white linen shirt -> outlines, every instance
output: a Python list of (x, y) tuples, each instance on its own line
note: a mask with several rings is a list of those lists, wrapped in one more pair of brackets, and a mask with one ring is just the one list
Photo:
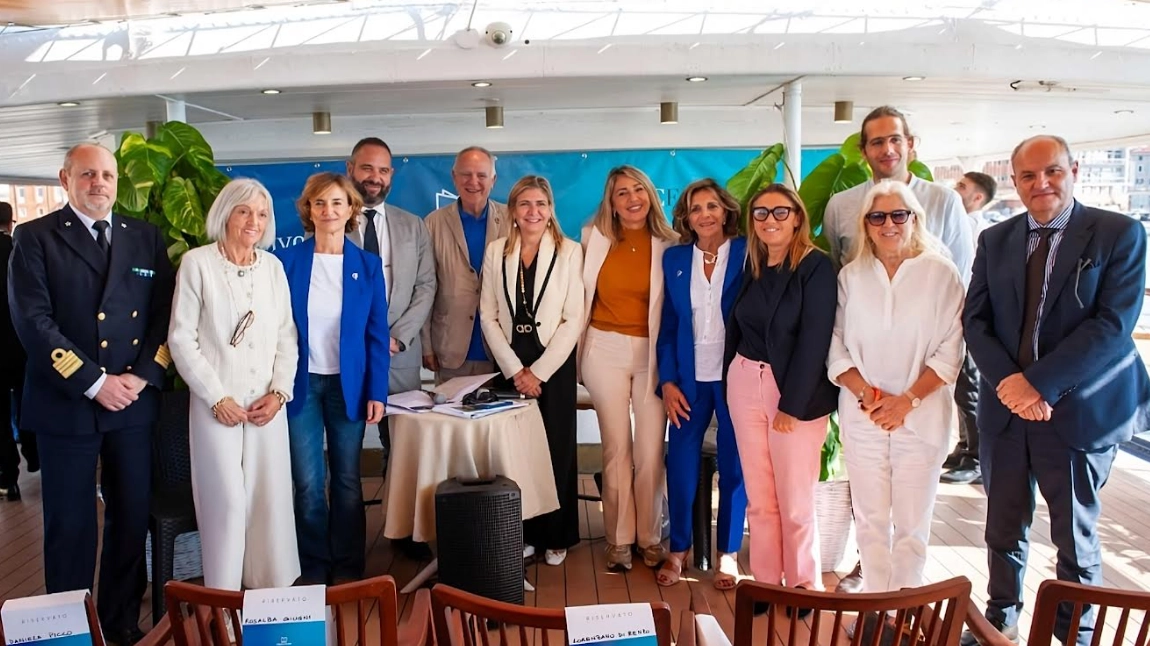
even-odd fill
[[(923, 398), (920, 406), (907, 414), (903, 425), (926, 443), (941, 448), (948, 444), (952, 416), (953, 398), (951, 387), (962, 367), (964, 356), (961, 316), (964, 299), (964, 288), (954, 264), (948, 259), (934, 252), (926, 252), (903, 262), (891, 280), (880, 260), (872, 257), (861, 258), (845, 266), (838, 276), (838, 303), (835, 323), (828, 359), (828, 376), (833, 381), (853, 367), (857, 369), (868, 384), (895, 395), (902, 395), (917, 381), (926, 368), (932, 368), (947, 385)], [(843, 432), (849, 434), (850, 421), (870, 420), (858, 407), (858, 394), (842, 388), (839, 403)]]
[[(293, 320), (288, 283), (281, 262), (272, 254), (258, 249), (255, 269), (238, 267), (226, 261), (215, 243), (188, 251), (182, 258), (176, 282), (168, 340), (169, 349), (178, 371), (194, 396), (210, 407), (229, 395), (244, 408), (271, 391), (277, 391), (292, 399), (298, 354), (297, 333)], [(250, 308), (256, 315), (236, 347), (230, 343), (241, 317)], [(245, 277), (238, 276), (239, 269), (245, 269)], [(247, 295), (247, 288), (251, 288), (251, 301)]]
[(730, 253), (730, 240), (722, 242), (717, 251), (718, 256), (709, 281), (705, 275), (703, 253), (697, 245), (693, 246), (690, 288), (695, 356), (695, 378), (698, 383), (722, 381), (725, 337), (725, 324), (721, 307), (723, 285)]

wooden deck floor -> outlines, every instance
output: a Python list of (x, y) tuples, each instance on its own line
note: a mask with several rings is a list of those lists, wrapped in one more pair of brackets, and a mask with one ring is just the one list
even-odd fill
[[(637, 561), (634, 569), (626, 574), (608, 573), (604, 566), (603, 517), (598, 503), (581, 503), (581, 544), (571, 551), (563, 566), (530, 565), (527, 576), (537, 590), (526, 595), (526, 605), (548, 607), (602, 603), (663, 600), (672, 605), (676, 636), (680, 610), (688, 607), (691, 588), (698, 588), (709, 600), (714, 615), (729, 636), (734, 632), (734, 593), (714, 590), (711, 574), (690, 570), (684, 573), (684, 583), (666, 589), (655, 584), (654, 572)], [(1150, 509), (1146, 492), (1150, 490), (1150, 464), (1121, 451), (1111, 478), (1103, 492), (1104, 514), (1099, 529), (1103, 547), (1106, 585), (1125, 589), (1150, 590)], [(972, 579), (976, 597), (981, 603), (986, 584), (986, 559), (982, 535), (986, 502), (981, 487), (964, 485), (942, 485), (938, 492), (926, 576), (933, 581), (961, 575)], [(15, 503), (0, 501), (0, 600), (44, 593), (39, 475), (23, 475), (21, 481), (25, 500)], [(391, 549), (389, 541), (382, 536), (382, 515), (377, 507), (368, 507), (368, 575), (392, 574), (402, 587), (425, 564), (408, 560)], [(1028, 602), (1032, 602), (1040, 581), (1054, 577), (1054, 551), (1049, 536), (1049, 513), (1041, 500), (1035, 514), (1029, 572), (1025, 581)], [(378, 478), (364, 480), (365, 498), (377, 498), (383, 482)], [(147, 597), (141, 609), (141, 627), (151, 626), (150, 601)], [(841, 574), (824, 574), (824, 584), (832, 590)], [(748, 573), (746, 540), (739, 558), (744, 574)], [(590, 476), (582, 478), (581, 485), (586, 492), (595, 492)], [(1027, 635), (1030, 617), (1028, 608), (1021, 621), (1022, 634)], [(406, 613), (409, 600), (401, 597), (401, 606)]]

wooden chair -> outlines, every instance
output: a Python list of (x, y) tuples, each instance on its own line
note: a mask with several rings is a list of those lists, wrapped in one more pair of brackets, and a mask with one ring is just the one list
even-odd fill
[[(416, 592), (410, 617), (400, 625), (395, 580), (389, 576), (380, 576), (355, 582), (326, 588), (326, 605), (332, 608), (337, 644), (343, 646), (353, 643), (363, 646), (370, 644), (381, 646), (427, 646), (431, 645), (430, 598), (427, 589)], [(150, 646), (173, 643), (177, 646), (228, 646), (232, 641), (228, 634), (225, 616), (234, 626), (235, 645), (243, 646), (239, 614), (243, 605), (243, 592), (217, 590), (173, 580), (165, 586), (168, 613), (144, 643)], [(349, 639), (346, 633), (344, 619), (350, 614), (343, 606), (355, 603), (356, 629), (354, 637)], [(379, 621), (378, 639), (370, 640), (368, 619), (374, 606), (378, 607)]]
[[(567, 646), (566, 613), (563, 608), (533, 608), (492, 600), (438, 583), (431, 591), (432, 612), (437, 646), (492, 646), (492, 640), (500, 646)], [(671, 646), (671, 610), (668, 604), (661, 602), (651, 603), (659, 646)], [(537, 630), (542, 641), (534, 641), (532, 637)], [(551, 630), (562, 634), (552, 641)]]
[[(1120, 613), (1113, 629), (1113, 639), (1107, 643), (1120, 646), (1137, 634), (1133, 646), (1147, 646), (1150, 633), (1150, 593), (1111, 589), (1055, 580), (1045, 580), (1040, 584), (1028, 639), (1024, 642), (1029, 646), (1045, 646), (1053, 643), (1057, 609), (1062, 602), (1071, 605), (1071, 624), (1065, 644), (1074, 644), (1078, 635), (1083, 606), (1087, 604), (1095, 605), (1095, 627), (1091, 642), (1091, 646), (1100, 646), (1111, 628), (1105, 625), (1108, 614)], [(980, 611), (972, 605), (968, 608), (966, 620), (969, 628), (983, 646), (1015, 646), (986, 620)]]
[[(747, 580), (740, 582), (736, 589), (734, 646), (750, 646), (754, 642), (755, 602), (771, 604), (766, 616), (766, 645), (774, 646), (779, 639), (789, 646), (839, 646), (848, 643), (853, 646), (957, 646), (970, 601), (971, 582), (963, 576), (949, 580), (918, 588), (910, 588), (888, 593), (846, 594), (810, 591), (764, 584)], [(791, 619), (781, 626), (778, 617), (785, 608), (813, 608), (809, 622)], [(844, 613), (857, 613), (857, 620), (847, 623)], [(829, 621), (831, 625), (831, 635), (823, 635)]]
[[(91, 594), (89, 593), (85, 595), (85, 608), (90, 632), (92, 639), (93, 646), (106, 646), (105, 640), (100, 628), (99, 622), (96, 610)], [(2, 623), (0, 623), (0, 645), (6, 644), (6, 642)]]

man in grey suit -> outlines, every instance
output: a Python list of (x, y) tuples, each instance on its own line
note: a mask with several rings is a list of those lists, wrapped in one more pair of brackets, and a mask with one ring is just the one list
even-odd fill
[[(357, 227), (348, 237), (357, 245), (381, 257), (388, 294), (388, 320), (391, 336), (391, 359), (389, 377), (389, 393), (404, 392), (421, 388), (422, 349), (420, 332), (429, 314), (436, 293), (436, 272), (427, 229), (421, 218), (384, 202), (391, 188), (393, 174), (391, 150), (382, 139), (371, 137), (363, 139), (356, 144), (347, 163), (347, 174), (363, 198), (364, 210)], [(391, 446), (385, 417), (379, 426), (381, 442), (386, 454)]]

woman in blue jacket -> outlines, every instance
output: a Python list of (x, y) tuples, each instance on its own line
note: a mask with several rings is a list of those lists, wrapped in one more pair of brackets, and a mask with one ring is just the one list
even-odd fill
[[(349, 179), (331, 172), (310, 176), (297, 206), (305, 230), (315, 235), (295, 246), (277, 251), (288, 279), (294, 320), (298, 331), (299, 356), (293, 398), (288, 407), (288, 416), (297, 539), (300, 548), (301, 582), (312, 584), (339, 583), (362, 578), (365, 562), (366, 525), (360, 478), (360, 456), (366, 423), (378, 423), (382, 418), (387, 395), (390, 347), (385, 283), (380, 258), (364, 251), (346, 239), (345, 233), (356, 229), (355, 215), (362, 210), (362, 199)], [(331, 505), (329, 510), (325, 495), (326, 468), (331, 470)], [(324, 460), (324, 433), (327, 438), (327, 465)]]
[(718, 567), (714, 577), (714, 587), (723, 590), (734, 588), (738, 571), (736, 554), (741, 546), (747, 500), (731, 417), (722, 390), (725, 326), (744, 274), (746, 240), (738, 235), (739, 203), (712, 179), (702, 179), (687, 186), (673, 210), (673, 225), (683, 244), (667, 249), (663, 258), (665, 299), (657, 346), (659, 389), (671, 425), (667, 458), (667, 479), (670, 522), (670, 554), (655, 578), (660, 585), (672, 585), (679, 581), (691, 540), (692, 512), (701, 465), (701, 445), (714, 414), (718, 420), (717, 441), (720, 496), (717, 529)]

